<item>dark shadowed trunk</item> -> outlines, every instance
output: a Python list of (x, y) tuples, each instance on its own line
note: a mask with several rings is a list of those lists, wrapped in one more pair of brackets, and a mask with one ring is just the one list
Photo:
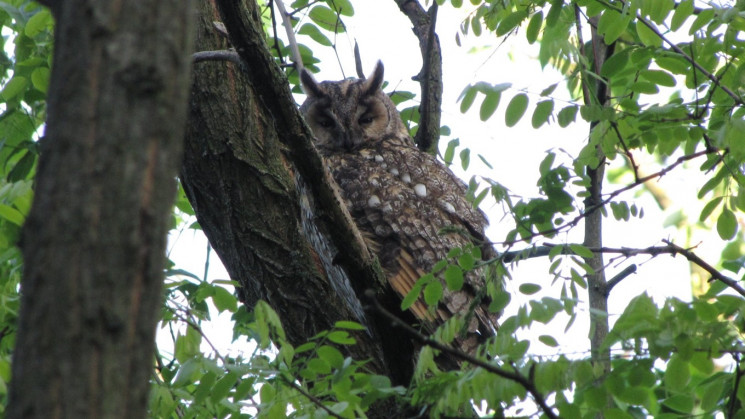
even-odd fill
[(9, 418), (145, 418), (153, 361), (155, 329), (163, 297), (162, 286), (166, 239), (181, 154), (193, 31), (192, 2), (179, 0), (147, 0), (135, 2), (100, 0), (72, 0), (63, 2), (48, 2), (56, 19), (54, 60), (48, 100), (48, 117), (37, 176), (34, 203), (23, 231), (22, 246), (25, 262), (19, 330), (14, 357), (8, 414)]

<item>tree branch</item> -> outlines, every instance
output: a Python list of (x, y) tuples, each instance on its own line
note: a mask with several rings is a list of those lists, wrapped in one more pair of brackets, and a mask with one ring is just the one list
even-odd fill
[(705, 270), (712, 276), (712, 280), (717, 280), (725, 284), (744, 297), (745, 297), (745, 289), (737, 283), (737, 281), (724, 275), (712, 266), (691, 251), (678, 246), (671, 242), (666, 240), (662, 241), (672, 248), (672, 254), (680, 254)]
[(536, 387), (533, 381), (519, 373), (506, 370), (498, 367), (493, 364), (475, 357), (452, 347), (432, 339), (424, 335), (382, 307), (376, 298), (376, 293), (372, 290), (367, 290), (365, 295), (375, 311), (390, 321), (392, 326), (400, 328), (413, 338), (423, 344), (446, 353), (469, 363), (480, 367), (498, 376), (516, 382), (532, 395), (535, 401), (548, 418), (558, 418), (551, 407), (549, 407), (544, 396)]
[(421, 100), (419, 108), (420, 118), (418, 129), (414, 140), (419, 148), (428, 152), (436, 151), (439, 138), (442, 96), (442, 60), (439, 42), (435, 29), (438, 7), (435, 1), (428, 11), (424, 10), (417, 0), (394, 0), (401, 10), (409, 19), (413, 26), (413, 30), (418, 39), (423, 62), (421, 72), (413, 79), (420, 82), (421, 92)]
[(292, 381), (281, 376), (282, 381), (287, 385), (291, 387), (310, 400), (311, 402), (325, 411), (331, 416), (335, 418), (344, 419), (344, 418), (323, 404), (323, 402), (311, 394), (306, 391), (301, 387)]
[[(332, 180), (311, 140), (312, 135), (297, 109), (284, 75), (275, 63), (268, 51), (264, 42), (264, 34), (260, 31), (261, 25), (249, 23), (259, 19), (254, 0), (245, 2), (255, 16), (247, 16), (240, 6), (242, 2), (227, 0), (216, 0), (224, 24), (228, 30), (230, 41), (246, 65), (248, 77), (265, 107), (271, 112), (276, 127), (283, 127), (278, 132), (281, 142), (288, 148), (290, 158), (301, 176), (309, 186), (320, 208), (321, 213), (317, 220), (329, 232), (331, 240), (338, 249), (345, 249), (338, 261), (349, 275), (367, 284), (384, 282), (382, 271), (374, 256), (370, 253), (346, 208), (344, 207)], [(281, 79), (284, 83), (270, 82)]]
[(234, 51), (228, 50), (219, 50), (217, 51), (205, 51), (195, 52), (192, 56), (192, 60), (194, 64), (203, 62), (212, 61), (226, 61), (231, 62), (239, 66), (244, 71), (243, 63), (241, 60), (239, 55)]
[(621, 194), (656, 178), (660, 178), (678, 166), (685, 162), (705, 155), (720, 152), (715, 148), (708, 147), (704, 150), (680, 157), (670, 165), (657, 172), (640, 178), (634, 182), (618, 189), (605, 196), (608, 196), (596, 204), (585, 208), (585, 212), (578, 215), (570, 221), (557, 227), (535, 233), (519, 239), (494, 243), (508, 246), (513, 245), (519, 241), (529, 241), (535, 237), (544, 236), (555, 234), (572, 227), (576, 226), (580, 221), (604, 206)]

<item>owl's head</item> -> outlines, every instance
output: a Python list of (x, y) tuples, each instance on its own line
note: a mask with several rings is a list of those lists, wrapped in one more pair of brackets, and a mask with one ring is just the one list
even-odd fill
[(381, 89), (384, 71), (382, 63), (378, 62), (371, 76), (364, 80), (350, 79), (339, 81), (327, 81), (318, 83), (306, 69), (301, 72), (301, 81), (308, 99), (299, 107), (316, 138), (318, 147), (324, 152), (339, 152), (355, 150), (367, 143), (380, 141), (391, 136), (408, 136), (408, 132), (402, 122), (393, 102)]

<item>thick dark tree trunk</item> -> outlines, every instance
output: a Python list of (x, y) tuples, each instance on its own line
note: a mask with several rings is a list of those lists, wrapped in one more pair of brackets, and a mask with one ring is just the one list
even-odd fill
[[(279, 314), (291, 344), (299, 345), (321, 331), (330, 329), (338, 320), (352, 320), (365, 323), (361, 303), (342, 277), (335, 278), (312, 241), (312, 232), (328, 237), (330, 229), (344, 230), (347, 214), (335, 215), (317, 205), (310, 190), (329, 186), (326, 179), (305, 180), (308, 169), (297, 168), (297, 151), (285, 143), (288, 137), (307, 148), (308, 154), (301, 157), (307, 165), (315, 163), (318, 176), (322, 175), (319, 156), (310, 145), (311, 138), (290, 95), (288, 82), (273, 62), (265, 45), (255, 2), (249, 2), (253, 11), (244, 10), (243, 18), (257, 30), (253, 40), (268, 58), (264, 63), (253, 62), (242, 70), (239, 65), (224, 61), (199, 63), (195, 65), (184, 162), (181, 177), (184, 188), (204, 231), (232, 278), (240, 283), (239, 296), (250, 308), (260, 299), (267, 301)], [(229, 46), (215, 28), (213, 22), (221, 20), (214, 3), (200, 2), (196, 44), (199, 51), (224, 50)], [(372, 359), (370, 366), (376, 373), (387, 374), (378, 343), (369, 332), (356, 334), (358, 345), (346, 348), (355, 359)], [(367, 254), (368, 262), (336, 260), (347, 271), (366, 270), (369, 277), (374, 270)], [(261, 79), (262, 87), (257, 87), (256, 74), (263, 66), (274, 66), (275, 71)], [(324, 214), (316, 225), (302, 222), (304, 213)], [(273, 89), (286, 92), (285, 98), (264, 93), (270, 84)], [(295, 114), (294, 126), (281, 118)], [(340, 212), (338, 202), (325, 203)], [(350, 249), (346, 254), (354, 254), (355, 249)], [(363, 249), (357, 244), (357, 253)], [(337, 252), (326, 256), (334, 258)], [(346, 275), (339, 269), (336, 274)]]
[(182, 147), (193, 33), (191, 1), (175, 0), (112, 1), (108, 0), (70, 0), (62, 2), (48, 2), (56, 19), (54, 61), (48, 101), (48, 117), (39, 165), (34, 202), (21, 237), (25, 262), (19, 330), (14, 356), (8, 418), (145, 418), (154, 350), (155, 329), (161, 304), (165, 246)]

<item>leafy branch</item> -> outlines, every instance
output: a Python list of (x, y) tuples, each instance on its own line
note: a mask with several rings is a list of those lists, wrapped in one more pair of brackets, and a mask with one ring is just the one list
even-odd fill
[[(620, 254), (627, 258), (640, 255), (649, 255), (654, 257), (663, 254), (669, 254), (673, 256), (680, 254), (693, 263), (699, 266), (711, 275), (712, 279), (720, 281), (745, 298), (745, 289), (735, 280), (723, 274), (691, 250), (677, 245), (668, 240), (662, 240), (667, 246), (652, 246), (640, 249), (636, 248), (620, 248), (604, 247), (596, 248), (588, 247), (587, 249), (593, 253)], [(524, 259), (547, 256), (556, 246), (550, 244), (529, 249), (512, 251), (503, 253), (497, 258), (505, 262), (510, 262), (519, 259)], [(636, 270), (634, 264), (618, 274), (607, 283), (605, 291), (607, 295), (616, 284)], [(563, 247), (561, 254), (578, 254), (568, 245), (559, 245)], [(484, 263), (491, 263), (491, 260)]]
[(570, 228), (574, 227), (582, 220), (594, 212), (605, 206), (622, 193), (635, 188), (649, 181), (663, 176), (685, 162), (706, 155), (721, 151), (712, 147), (707, 147), (706, 149), (677, 158), (673, 163), (665, 167), (659, 171), (637, 179), (633, 182), (610, 193), (604, 199), (597, 203), (586, 208), (585, 212), (581, 213), (571, 220), (559, 226), (550, 229), (529, 234), (519, 239), (508, 240), (501, 242), (496, 242), (493, 244), (500, 244), (506, 246), (511, 246), (515, 244), (519, 241), (529, 241), (536, 237), (545, 236), (550, 236)]
[(547, 418), (557, 419), (559, 417), (547, 403), (545, 397), (537, 388), (535, 384), (532, 380), (532, 373), (533, 369), (531, 368), (531, 377), (526, 377), (516, 371), (509, 371), (498, 367), (490, 363), (435, 340), (421, 333), (385, 309), (376, 299), (376, 293), (372, 290), (367, 290), (365, 295), (372, 304), (372, 308), (379, 314), (391, 322), (392, 326), (400, 328), (416, 340), (425, 345), (441, 351), (461, 360), (480, 367), (489, 372), (506, 379), (516, 382), (532, 395), (535, 401), (544, 413)]

